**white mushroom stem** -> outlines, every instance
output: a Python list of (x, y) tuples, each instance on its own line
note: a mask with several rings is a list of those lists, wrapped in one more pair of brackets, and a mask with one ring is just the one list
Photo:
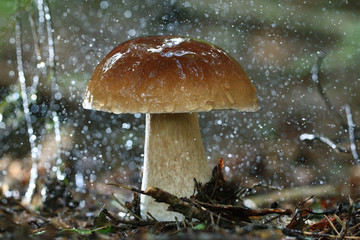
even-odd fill
[[(146, 114), (146, 121), (145, 143), (144, 156), (144, 164), (142, 186), (142, 190), (145, 190), (147, 186), (151, 186), (160, 188), (173, 194), (180, 197), (188, 197), (192, 195), (194, 191), (194, 178), (203, 183), (207, 182), (211, 176), (211, 170), (207, 161), (201, 137), (197, 113), (175, 113), (173, 114)], [(164, 221), (173, 220), (176, 215), (180, 221), (183, 216), (166, 210), (168, 205), (161, 203), (157, 203), (149, 197), (141, 195), (141, 214), (145, 219), (147, 211), (158, 220)]]

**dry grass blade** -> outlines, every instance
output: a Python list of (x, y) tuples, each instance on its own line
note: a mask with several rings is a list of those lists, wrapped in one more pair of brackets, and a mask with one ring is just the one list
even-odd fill
[(357, 224), (351, 227), (351, 229), (350, 227), (348, 231), (351, 232), (353, 232), (355, 229), (360, 227), (360, 223), (357, 223)]
[(335, 213), (334, 216), (337, 221), (342, 227), (342, 229), (346, 227), (345, 226), (343, 222), (339, 217), (339, 215), (338, 217)]
[(330, 219), (325, 215), (324, 216), (327, 220), (334, 231), (337, 233), (337, 234), (339, 238), (340, 234), (335, 227)]

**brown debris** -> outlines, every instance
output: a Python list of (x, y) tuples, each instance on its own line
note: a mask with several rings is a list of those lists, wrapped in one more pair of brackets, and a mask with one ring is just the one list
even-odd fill
[(138, 193), (136, 192), (134, 192), (133, 195), (133, 200), (130, 202), (125, 202), (125, 207), (131, 211), (133, 213), (138, 216), (140, 216), (140, 197)]
[[(271, 214), (284, 215), (291, 215), (292, 211), (288, 209), (287, 210), (275, 209), (265, 209), (258, 211), (250, 209), (240, 205), (234, 205), (238, 199), (236, 189), (233, 184), (227, 182), (222, 171), (224, 164), (223, 160), (221, 158), (218, 164), (213, 171), (211, 180), (203, 185), (195, 180), (197, 193), (194, 197), (188, 198), (180, 198), (158, 188), (152, 187), (148, 187), (144, 192), (138, 191), (138, 192), (152, 197), (158, 202), (162, 202), (168, 204), (169, 206), (168, 210), (177, 212), (183, 214), (187, 220), (194, 218), (206, 223), (213, 223), (216, 218), (219, 226), (225, 227), (230, 229), (240, 224), (241, 225), (245, 222), (250, 222), (250, 217), (259, 216), (263, 216)], [(227, 204), (220, 204), (224, 202)]]
[(303, 209), (305, 210), (298, 211), (292, 219), (291, 221), (286, 227), (290, 229), (300, 230), (304, 228), (306, 225), (306, 223), (305, 223), (311, 212), (311, 209)]
[(209, 182), (205, 183), (204, 185), (194, 180), (195, 182), (196, 193), (194, 197), (198, 200), (205, 203), (214, 203), (229, 204), (234, 205), (237, 199), (237, 186), (227, 181), (226, 180), (223, 173), (224, 162), (222, 158), (219, 159), (219, 164), (213, 169), (212, 173), (212, 177)]
[[(360, 239), (360, 211), (358, 205), (352, 202), (336, 204), (335, 199), (330, 199), (324, 204), (322, 199), (317, 199), (313, 196), (303, 201), (299, 204), (294, 204), (294, 209), (299, 209), (284, 229), (286, 217), (280, 217), (293, 215), (290, 209), (269, 208), (259, 209), (250, 209), (241, 205), (241, 199), (238, 199), (238, 191), (235, 185), (227, 182), (222, 171), (224, 162), (220, 161), (218, 166), (214, 169), (211, 181), (203, 185), (199, 183), (196, 186), (196, 194), (189, 198), (180, 198), (158, 188), (150, 187), (143, 191), (118, 184), (110, 184), (134, 191), (133, 201), (119, 204), (125, 209), (124, 216), (119, 217), (116, 210), (99, 206), (99, 201), (94, 198), (98, 204), (91, 207), (91, 203), (87, 202), (86, 208), (73, 207), (61, 204), (57, 207), (50, 203), (67, 203), (68, 195), (62, 186), (55, 188), (62, 191), (49, 191), (49, 193), (59, 193), (47, 200), (53, 200), (42, 204), (48, 211), (35, 211), (21, 204), (19, 200), (1, 195), (0, 208), (0, 238), (26, 239), (30, 236), (35, 239), (39, 238), (46, 239), (62, 238), (81, 239), (153, 239), (154, 237), (162, 239), (237, 239), (241, 237), (248, 239), (279, 239), (285, 235), (303, 239), (309, 238), (316, 239)], [(135, 217), (138, 213), (139, 207), (139, 194), (145, 194), (152, 197), (157, 201), (167, 203), (170, 211), (175, 211), (184, 215), (184, 220), (163, 222)], [(316, 200), (323, 209), (322, 215), (313, 211), (311, 203)], [(57, 184), (49, 183), (49, 189)], [(120, 202), (112, 193), (113, 200)], [(91, 209), (98, 212), (97, 214), (92, 213)], [(53, 209), (53, 214), (47, 213)]]

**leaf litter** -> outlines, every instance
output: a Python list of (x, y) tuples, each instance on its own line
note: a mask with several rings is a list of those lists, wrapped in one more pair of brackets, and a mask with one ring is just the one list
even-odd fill
[[(290, 236), (299, 239), (360, 239), (360, 223), (359, 204), (352, 201), (337, 203), (335, 199), (327, 198), (317, 201), (315, 196), (308, 197), (297, 205), (291, 200), (286, 204), (289, 208), (280, 208), (278, 203), (271, 204), (271, 208), (263, 208), (251, 209), (244, 204), (244, 196), (251, 194), (252, 187), (237, 186), (237, 184), (226, 180), (223, 173), (224, 162), (221, 158), (219, 164), (213, 169), (211, 181), (203, 184), (194, 180), (194, 195), (189, 198), (175, 196), (158, 188), (149, 187), (144, 191), (114, 183), (108, 183), (133, 192), (133, 201), (122, 203), (113, 193), (109, 197), (120, 205), (126, 213), (120, 216), (116, 211), (108, 209), (106, 205), (100, 207), (95, 197), (90, 200), (85, 195), (81, 196), (72, 193), (64, 183), (58, 180), (49, 179), (45, 182), (46, 194), (41, 200), (41, 207), (34, 209), (25, 206), (20, 200), (13, 197), (6, 197), (1, 191), (0, 212), (0, 238), (9, 239), (116, 239), (237, 239), (241, 237), (248, 239), (285, 239)], [(149, 213), (146, 219), (140, 218), (140, 194), (145, 194), (160, 202), (169, 204), (168, 210), (184, 214), (184, 219), (175, 219), (175, 221), (158, 221)], [(87, 198), (86, 207), (79, 207), (79, 198)]]

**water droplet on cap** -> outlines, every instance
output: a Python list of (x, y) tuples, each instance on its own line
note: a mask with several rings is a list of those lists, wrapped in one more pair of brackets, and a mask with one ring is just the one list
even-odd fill
[(228, 100), (231, 104), (234, 104), (235, 102), (233, 98), (228, 91), (227, 93), (226, 91), (226, 96)]
[(165, 108), (165, 112), (174, 112), (175, 106), (172, 104), (168, 104), (170, 105), (166, 105)]
[(224, 88), (228, 90), (230, 89), (230, 86), (228, 82), (225, 82), (224, 84)]

